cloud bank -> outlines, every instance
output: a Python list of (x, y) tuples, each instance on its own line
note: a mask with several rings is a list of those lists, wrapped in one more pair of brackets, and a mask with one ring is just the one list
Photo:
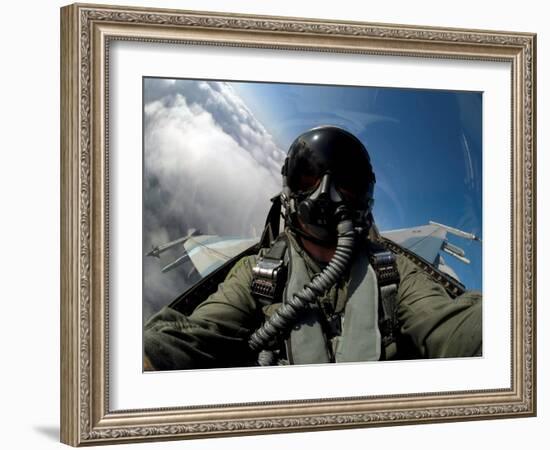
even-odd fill
[[(144, 84), (144, 187), (143, 196), (143, 249), (145, 254), (151, 247), (184, 236), (190, 228), (196, 228), (205, 234), (257, 236), (261, 233), (269, 205), (269, 199), (281, 190), (280, 169), (286, 155), (275, 143), (271, 136), (228, 83), (187, 80), (145, 79)], [(177, 271), (162, 275), (158, 260), (146, 256), (144, 263), (144, 318), (173, 299), (173, 293), (182, 291), (187, 287), (184, 274)]]

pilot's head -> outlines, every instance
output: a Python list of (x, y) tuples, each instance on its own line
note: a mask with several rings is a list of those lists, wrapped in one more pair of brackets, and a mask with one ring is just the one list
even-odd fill
[(373, 222), (371, 212), (374, 201), (373, 196), (375, 177), (367, 150), (358, 138), (342, 128), (331, 126), (321, 126), (307, 131), (301, 135), (291, 144), (283, 168), (283, 193), (282, 198), (285, 209), (286, 224), (303, 236), (319, 243), (336, 243), (338, 216), (343, 212), (351, 216), (356, 229), (366, 232)]

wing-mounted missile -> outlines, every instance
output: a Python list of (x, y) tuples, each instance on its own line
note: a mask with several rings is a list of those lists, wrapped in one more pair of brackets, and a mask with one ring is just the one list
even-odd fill
[(452, 234), (456, 236), (470, 240), (473, 240), (481, 242), (481, 239), (474, 234), (463, 231), (455, 228), (432, 221), (429, 221), (429, 224), (432, 225), (439, 227)]
[(190, 260), (189, 254), (185, 253), (169, 264), (161, 268), (161, 273), (165, 273), (181, 265)]
[(467, 258), (465, 257), (465, 253), (463, 249), (450, 243), (446, 241), (444, 241), (442, 245), (441, 249), (448, 254), (449, 254), (462, 262), (466, 264), (470, 264), (471, 261)]
[(152, 250), (147, 253), (146, 256), (150, 256), (160, 258), (160, 255), (166, 251), (180, 244), (184, 244), (188, 239), (195, 235), (199, 234), (199, 230), (192, 228), (188, 231), (187, 235), (165, 244), (156, 246), (152, 248)]

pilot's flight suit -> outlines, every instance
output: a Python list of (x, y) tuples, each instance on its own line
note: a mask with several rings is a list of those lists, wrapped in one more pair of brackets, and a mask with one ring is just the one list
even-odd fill
[[(146, 323), (144, 335), (144, 353), (156, 370), (241, 366), (253, 365), (255, 356), (249, 349), (247, 343), (251, 333), (259, 327), (278, 305), (261, 306), (251, 293), (252, 269), (256, 262), (256, 255), (242, 259), (236, 264), (215, 293), (197, 307), (189, 317), (169, 307), (165, 307)], [(397, 295), (397, 315), (399, 326), (397, 341), (397, 358), (426, 358), (480, 356), (482, 347), (482, 305), (480, 292), (469, 291), (454, 299), (450, 298), (444, 288), (432, 279), (411, 261), (405, 257), (397, 255), (396, 261), (400, 279)], [(347, 302), (349, 279), (333, 287), (319, 302), (321, 311), (338, 313), (344, 309)], [(319, 265), (298, 247), (294, 247), (300, 252), (307, 267), (312, 274), (320, 271)], [(382, 352), (380, 358), (388, 357), (388, 352)]]

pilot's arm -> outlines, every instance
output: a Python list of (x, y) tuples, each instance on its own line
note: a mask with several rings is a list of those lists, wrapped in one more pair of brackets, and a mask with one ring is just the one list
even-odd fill
[(215, 293), (197, 307), (191, 315), (187, 316), (169, 307), (165, 307), (156, 314), (144, 325), (144, 370), (170, 370), (215, 367), (244, 366), (249, 365), (253, 356), (248, 348), (247, 342), (250, 335), (261, 323), (262, 316), (249, 290), (252, 276), (252, 267), (255, 263), (255, 257), (245, 257), (236, 264)]
[(428, 358), (449, 357), (464, 357), (481, 355), (482, 347), (482, 301), (480, 292), (469, 291), (455, 299), (451, 299), (443, 287), (432, 279), (421, 269), (405, 257), (398, 256), (397, 263), (401, 279), (397, 296), (398, 302), (398, 318), (400, 325), (402, 346), (411, 349), (416, 353), (414, 357)]

